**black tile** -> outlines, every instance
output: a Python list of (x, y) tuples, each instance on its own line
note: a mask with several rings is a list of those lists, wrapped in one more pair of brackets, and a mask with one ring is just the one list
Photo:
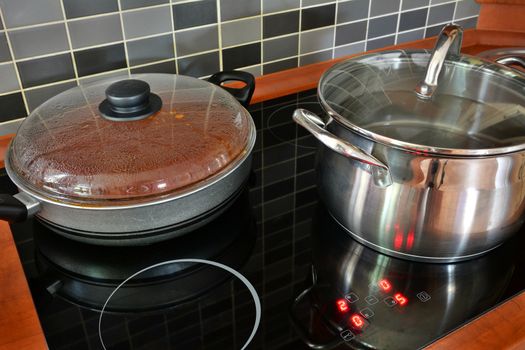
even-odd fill
[(176, 72), (176, 68), (175, 61), (173, 60), (171, 61), (155, 64), (150, 65), (137, 68), (131, 69), (131, 73), (133, 74), (148, 73), (162, 73), (175, 74)]
[(278, 146), (272, 147), (264, 151), (264, 165), (265, 167), (273, 164), (293, 158), (295, 154), (295, 149), (288, 144), (285, 143)]
[(311, 170), (313, 171), (306, 172), (302, 174), (297, 176), (296, 181), (296, 190), (299, 191), (305, 188), (307, 188), (316, 184), (316, 175), (315, 171)]
[(298, 58), (296, 57), (294, 58), (287, 59), (267, 64), (264, 64), (263, 69), (263, 74), (268, 74), (297, 67), (298, 65)]
[(266, 38), (288, 34), (298, 32), (299, 28), (299, 11), (294, 11), (268, 16), (263, 16), (263, 37)]
[(316, 187), (312, 187), (312, 188), (302, 191), (296, 193), (296, 203), (300, 203), (302, 204), (314, 202), (318, 201), (318, 196), (317, 189)]
[(220, 70), (219, 59), (219, 51), (183, 58), (178, 60), (179, 74), (187, 75), (195, 77), (201, 77), (213, 74)]
[(217, 22), (217, 6), (215, 0), (205, 0), (203, 1), (197, 1), (173, 6), (173, 17), (175, 30), (208, 24)]
[(232, 48), (226, 49), (222, 51), (223, 59), (223, 66), (224, 70), (232, 70), (237, 68), (259, 64), (261, 61), (261, 42), (251, 44)]
[(77, 65), (77, 69), (79, 76), (84, 76), (98, 73), (106, 71), (114, 70), (126, 67), (126, 63), (124, 46), (123, 43), (119, 44), (80, 51), (75, 52), (74, 54)]
[(297, 166), (296, 164), (297, 169), (296, 171), (298, 174), (306, 171), (314, 169), (315, 165), (315, 153), (312, 153), (312, 154), (301, 157), (297, 159)]
[(0, 17), (0, 30), (3, 30), (4, 28), (3, 22)]
[(310, 8), (304, 9), (302, 11), (301, 26), (301, 30), (307, 30), (327, 26), (335, 24), (335, 4), (330, 5)]
[(12, 59), (11, 56), (8, 45), (6, 37), (4, 33), (0, 33), (0, 62), (10, 61)]
[(425, 25), (428, 9), (427, 7), (423, 9), (407, 12), (402, 13), (400, 19), (399, 27), (399, 31), (403, 31), (421, 27), (424, 27)]
[(443, 27), (443, 25), (438, 25), (431, 27), (427, 27), (425, 35), (425, 38), (436, 36), (439, 34)]
[(58, 81), (71, 79), (75, 78), (74, 70), (70, 53), (26, 61), (17, 63), (18, 68), (23, 87), (26, 88), (41, 85)]
[(343, 45), (349, 43), (361, 41), (365, 39), (366, 35), (367, 21), (362, 21), (344, 25), (336, 27), (336, 46)]
[(167, 4), (170, 0), (121, 0), (121, 6), (122, 10), (124, 10), (143, 7), (163, 4)]
[(369, 22), (368, 34), (368, 38), (372, 38), (386, 35), (395, 33), (397, 25), (397, 20), (398, 14), (372, 19)]
[(264, 188), (264, 200), (267, 201), (280, 197), (289, 193), (293, 192), (294, 184), (294, 180), (295, 179), (292, 178), (282, 181), (269, 185)]
[(63, 0), (64, 9), (67, 18), (74, 18), (93, 15), (104, 13), (114, 12), (118, 11), (118, 0)]
[(21, 92), (0, 96), (0, 121), (6, 121), (24, 117), (28, 116), (27, 115), (22, 96)]

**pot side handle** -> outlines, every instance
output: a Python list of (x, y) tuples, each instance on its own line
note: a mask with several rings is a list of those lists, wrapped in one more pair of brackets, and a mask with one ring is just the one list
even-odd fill
[(322, 143), (327, 147), (336, 152), (346, 157), (360, 162), (369, 165), (376, 185), (383, 187), (390, 186), (392, 181), (388, 166), (363, 150), (347, 141), (343, 140), (329, 132), (325, 129), (326, 125), (316, 114), (304, 109), (296, 109), (293, 114), (293, 118), (295, 122), (303, 127), (307, 130)]
[(40, 203), (36, 200), (28, 195), (24, 193), (19, 193), (13, 196), (8, 194), (0, 194), (0, 220), (3, 220), (12, 223), (25, 221), (28, 217), (30, 217), (40, 210)]
[[(223, 71), (212, 75), (208, 80), (210, 82), (216, 85), (220, 86), (234, 96), (244, 107), (248, 107), (250, 103), (252, 97), (255, 90), (255, 77), (251, 74), (247, 72), (241, 71)], [(223, 86), (221, 84), (228, 81), (240, 81), (247, 84), (241, 88), (235, 88), (231, 87)]]

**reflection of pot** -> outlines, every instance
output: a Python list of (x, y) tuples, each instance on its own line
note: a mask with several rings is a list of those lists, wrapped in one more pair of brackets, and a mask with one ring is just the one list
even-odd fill
[(512, 263), (512, 249), (502, 247), (480, 258), (461, 263), (447, 264), (430, 264), (396, 259), (376, 252), (354, 241), (330, 216), (326, 211), (322, 211), (313, 239), (313, 265), (314, 273), (312, 286), (300, 295), (291, 311), (296, 325), (305, 342), (312, 347), (325, 348), (348, 345), (356, 348), (393, 349), (411, 349), (420, 348), (488, 309), (498, 302), (514, 271)]
[(352, 58), (331, 67), (320, 80), (318, 91), (321, 104), (329, 116), (328, 122), (301, 108), (294, 113), (294, 119), (321, 141), (318, 155), (317, 174), (320, 195), (334, 217), (361, 242), (394, 256), (416, 260), (451, 262), (474, 257), (496, 247), (516, 232), (524, 221), (525, 203), (525, 76), (509, 68), (474, 57), (460, 54), (461, 29), (454, 25), (447, 25), (442, 32), (433, 53), (406, 50), (382, 52)]
[[(70, 238), (95, 244), (112, 245), (132, 245), (147, 244), (182, 234), (174, 227), (192, 221), (202, 223), (201, 216), (213, 211), (232, 196), (242, 185), (248, 177), (251, 165), (251, 154), (255, 141), (255, 127), (252, 119), (241, 103), (247, 107), (255, 86), (253, 75), (242, 72), (221, 72), (209, 78), (212, 83), (189, 77), (164, 74), (144, 74), (125, 80), (104, 80), (71, 89), (54, 97), (35, 110), (21, 125), (9, 148), (6, 160), (6, 170), (21, 192), (14, 196), (0, 195), (0, 218), (12, 221), (22, 221), (34, 214), (41, 220), (56, 227)], [(241, 80), (247, 85), (240, 89), (229, 89), (236, 97), (217, 85), (230, 80)]]
[[(223, 215), (209, 224), (187, 235), (147, 246), (119, 248), (90, 245), (70, 240), (55, 234), (38, 223), (34, 222), (37, 267), (40, 273), (39, 280), (50, 293), (79, 306), (100, 310), (111, 292), (123, 281), (134, 273), (146, 267), (168, 260), (189, 258), (210, 259), (238, 268), (244, 264), (250, 255), (255, 242), (255, 231), (251, 214), (247, 189), (244, 189), (233, 201)], [(119, 300), (115, 298), (106, 309), (109, 312), (136, 312), (153, 311), (175, 306), (201, 296), (230, 278), (230, 274), (212, 267), (195, 264), (171, 264), (160, 268), (152, 269), (131, 281), (121, 288)], [(224, 231), (216, 227), (228, 227)]]

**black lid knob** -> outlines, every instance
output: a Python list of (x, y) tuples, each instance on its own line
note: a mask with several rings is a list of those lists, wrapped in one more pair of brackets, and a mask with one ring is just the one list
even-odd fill
[(113, 83), (105, 90), (106, 98), (98, 107), (103, 117), (110, 120), (123, 121), (138, 120), (146, 118), (160, 110), (162, 103), (161, 99), (156, 95), (151, 93), (149, 84), (145, 81), (134, 79), (128, 79)]

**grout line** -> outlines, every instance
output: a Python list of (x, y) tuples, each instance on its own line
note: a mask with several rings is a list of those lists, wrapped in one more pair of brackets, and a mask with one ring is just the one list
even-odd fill
[(260, 15), (259, 13), (260, 21), (260, 37), (259, 35), (260, 43), (260, 54), (261, 70), (261, 74), (263, 75), (265, 74), (264, 69), (265, 60), (264, 59), (264, 42), (263, 38), (264, 36), (263, 34), (264, 28), (263, 24), (264, 20), (263, 14), (264, 8), (264, 1), (260, 0)]
[(332, 59), (336, 58), (335, 57), (335, 51), (336, 39), (337, 25), (338, 11), (339, 6), (339, 2), (336, 2), (335, 10), (335, 14), (333, 27), (334, 33), (333, 31), (332, 48)]
[(423, 36), (423, 38), (426, 38), (427, 29), (428, 27), (428, 23), (430, 11), (430, 7), (429, 5), (426, 18), (425, 22), (425, 26)]
[(223, 55), (222, 36), (222, 24), (221, 7), (220, 0), (216, 0), (217, 22), (218, 39), (219, 59), (219, 71), (223, 71), (224, 69)]
[(169, 59), (164, 59), (156, 61), (153, 61), (136, 65), (131, 66), (130, 69), (133, 69), (145, 67), (158, 64), (169, 62), (174, 60), (174, 58), (167, 58)]
[[(69, 47), (69, 51), (73, 67), (75, 78), (77, 85), (79, 84), (79, 78), (76, 60), (74, 56), (72, 42), (69, 29), (69, 27), (66, 22), (64, 25), (65, 25), (66, 35)], [(63, 17), (66, 18), (65, 8), (63, 2), (63, 0), (60, 0), (60, 4)]]
[(108, 75), (116, 73), (124, 72), (124, 71), (129, 73), (129, 69), (125, 67), (126, 68), (121, 68), (114, 70), (109, 71), (105, 71), (89, 75), (87, 75), (79, 77), (80, 82), (81, 84), (86, 80), (92, 78), (100, 77), (101, 76)]
[(129, 58), (128, 50), (126, 42), (126, 35), (124, 27), (123, 19), (123, 15), (121, 9), (121, 0), (117, 0), (118, 9), (119, 11), (119, 15), (121, 27), (125, 56), (126, 64), (128, 75), (128, 76), (131, 75), (130, 63)]
[(211, 50), (203, 51), (186, 55), (180, 56), (178, 57), (179, 59), (192, 57), (206, 54), (215, 52), (219, 52), (219, 49), (213, 49)]
[(365, 45), (364, 50), (367, 51), (368, 43), (368, 35), (370, 23), (370, 17), (372, 0), (370, 0), (368, 5), (367, 21), (366, 25), (365, 38)]
[[(15, 58), (14, 53), (10, 39), (9, 33), (6, 30), (5, 34), (6, 40), (11, 57), (14, 66), (15, 72), (21, 93), (24, 106), (26, 110), (26, 114), (29, 115), (29, 108), (26, 96), (24, 91), (23, 90), (23, 86), (18, 66), (15, 62), (14, 59)], [(3, 12), (2, 8), (0, 6), (0, 18), (4, 24), (5, 25), (6, 23)]]
[(300, 0), (299, 14), (298, 35), (298, 55), (297, 53), (298, 59), (298, 63), (297, 61), (298, 66), (301, 66), (301, 57), (300, 59), (301, 53), (301, 43), (302, 33), (301, 29), (302, 25), (302, 10), (303, 0)]
[(395, 34), (394, 45), (396, 45), (398, 41), (399, 27), (400, 25), (401, 11), (403, 3), (403, 0), (400, 0), (400, 4), (399, 5), (397, 21), (396, 30)]
[(456, 11), (458, 6), (458, 2), (460, 1), (456, 1), (455, 4), (453, 13), (451, 21), (453, 23), (455, 23)]
[(26, 57), (17, 59), (13, 59), (14, 62), (25, 62), (40, 59), (62, 55), (66, 54), (71, 53), (71, 50), (61, 50), (63, 51), (59, 51), (30, 57)]
[(174, 11), (173, 4), (173, 0), (169, 0), (169, 7), (171, 23), (171, 32), (173, 45), (173, 49), (175, 62), (175, 73), (179, 75), (179, 61), (177, 55), (176, 37), (175, 32), (175, 27), (173, 11)]

